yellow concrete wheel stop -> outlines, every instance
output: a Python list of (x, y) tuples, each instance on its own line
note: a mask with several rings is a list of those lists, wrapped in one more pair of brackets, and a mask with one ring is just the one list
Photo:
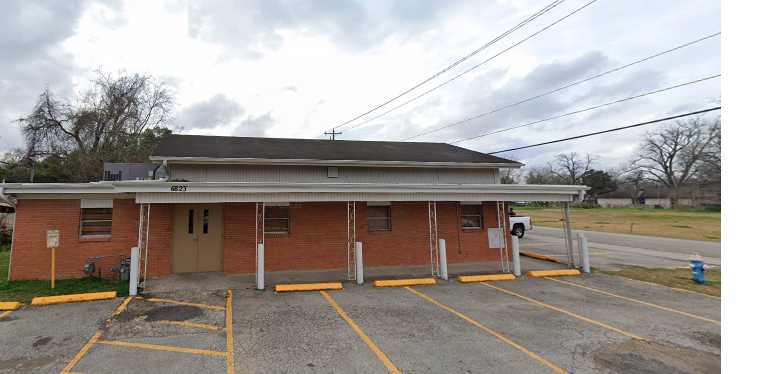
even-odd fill
[(374, 281), (374, 287), (402, 287), (407, 286), (430, 285), (435, 285), (436, 283), (435, 278), (413, 278), (411, 279), (404, 279), (382, 280), (378, 280)]
[(57, 296), (37, 297), (32, 299), (31, 305), (47, 305), (67, 303), (103, 300), (112, 299), (117, 297), (117, 291), (110, 291), (108, 292), (102, 292), (78, 294), (61, 295)]
[(20, 302), (0, 302), (0, 311), (11, 311), (19, 309), (22, 305)]
[(514, 280), (517, 278), (512, 274), (488, 274), (486, 275), (466, 275), (458, 277), (458, 281), (462, 283), (484, 282), (487, 281), (503, 281)]
[(579, 270), (575, 269), (561, 269), (557, 270), (536, 270), (527, 272), (528, 277), (543, 277), (564, 276), (575, 276), (581, 274)]
[(333, 290), (340, 290), (344, 287), (341, 282), (331, 282), (329, 283), (317, 283), (295, 284), (279, 284), (275, 286), (275, 292), (291, 292), (310, 291)]

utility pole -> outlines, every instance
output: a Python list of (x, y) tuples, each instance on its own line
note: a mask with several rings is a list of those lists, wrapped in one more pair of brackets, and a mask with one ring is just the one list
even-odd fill
[(329, 132), (324, 132), (325, 135), (330, 135), (330, 140), (335, 140), (335, 136), (337, 135), (341, 135), (343, 133), (341, 132), (335, 132), (335, 128), (334, 128)]

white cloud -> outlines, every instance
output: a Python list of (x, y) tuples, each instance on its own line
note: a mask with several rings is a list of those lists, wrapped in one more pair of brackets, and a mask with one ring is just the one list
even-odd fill
[[(397, 94), (519, 22), (549, 2), (540, 0), (486, 2), (405, 0), (394, 2), (356, 1), (198, 1), (126, 2), (3, 2), (0, 8), (0, 46), (4, 52), (0, 57), (0, 152), (22, 145), (18, 128), (9, 122), (30, 110), (38, 93), (47, 85), (66, 98), (88, 83), (94, 69), (153, 74), (174, 87), (177, 102), (175, 126), (188, 133), (259, 136), (314, 137)], [(719, 3), (702, 0), (680, 2), (665, 0), (652, 2), (598, 2), (466, 76), (370, 124), (346, 132), (344, 138), (375, 139), (399, 139), (509, 103), (720, 30)], [(420, 139), (442, 141), (526, 122), (720, 72), (720, 40), (716, 38), (587, 84)], [(470, 148), (485, 151), (538, 142), (650, 119), (669, 113), (704, 106), (719, 97), (719, 84), (716, 80), (643, 99), (462, 144)], [(618, 164), (631, 153), (643, 129), (511, 154), (529, 163), (544, 163), (556, 152), (573, 150), (598, 154), (604, 167)], [(584, 3), (570, 0), (441, 78), (445, 80), (546, 25)]]

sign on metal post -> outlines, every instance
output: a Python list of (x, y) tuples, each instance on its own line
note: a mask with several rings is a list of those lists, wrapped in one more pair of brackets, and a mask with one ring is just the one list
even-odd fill
[(46, 234), (47, 240), (47, 248), (51, 249), (51, 289), (55, 289), (55, 279), (56, 249), (59, 245), (59, 241), (60, 235), (59, 230), (47, 230)]
[(59, 230), (47, 230), (47, 248), (51, 249), (56, 248), (59, 246)]

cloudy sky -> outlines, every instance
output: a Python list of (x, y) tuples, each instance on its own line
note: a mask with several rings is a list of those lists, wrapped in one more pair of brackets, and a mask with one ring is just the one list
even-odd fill
[[(180, 133), (249, 136), (323, 138), (322, 132), (373, 108), (427, 78), (547, 6), (552, 0), (480, 1), (441, 0), (361, 1), (350, 0), (272, 1), (5, 1), (0, 2), (0, 153), (22, 145), (21, 132), (13, 120), (29, 112), (42, 89), (47, 86), (61, 98), (73, 97), (88, 86), (96, 69), (108, 72), (149, 73), (168, 85), (176, 95), (176, 114), (170, 125)], [(658, 1), (599, 0), (476, 69), (426, 95), (376, 119), (371, 119), (463, 72), (542, 29), (590, 1), (568, 0), (422, 87), (371, 114), (340, 128), (341, 139), (400, 140), (521, 100), (699, 38), (720, 31), (720, 3), (714, 0)], [(720, 73), (720, 37), (715, 37), (675, 52), (516, 107), (420, 137), (413, 140), (447, 142), (506, 127), (515, 126)], [(572, 136), (712, 106), (720, 99), (719, 78), (571, 116), (456, 144), (484, 152)], [(616, 167), (631, 157), (646, 127), (614, 134), (503, 154), (534, 166), (544, 165), (555, 153), (574, 151), (596, 155), (600, 168)]]

